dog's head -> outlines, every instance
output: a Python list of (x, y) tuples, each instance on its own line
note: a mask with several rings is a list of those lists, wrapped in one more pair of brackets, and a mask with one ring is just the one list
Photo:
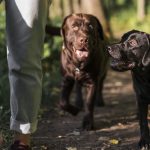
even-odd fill
[(137, 67), (147, 67), (150, 63), (150, 35), (146, 33), (140, 31), (134, 30), (128, 32), (123, 35), (120, 42), (118, 43), (113, 44), (107, 47), (107, 49), (109, 53), (112, 58), (111, 67), (116, 70), (118, 71), (122, 71), (131, 70)]
[(71, 51), (78, 61), (85, 61), (89, 58), (91, 54), (95, 49), (96, 48), (98, 43), (103, 40), (103, 32), (102, 27), (100, 23), (96, 17), (92, 15), (79, 13), (81, 14), (72, 14), (66, 17), (62, 25), (61, 32), (64, 42), (64, 47)]

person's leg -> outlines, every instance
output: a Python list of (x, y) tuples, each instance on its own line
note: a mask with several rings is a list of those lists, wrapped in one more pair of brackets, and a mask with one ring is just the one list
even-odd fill
[(6, 25), (7, 37), (8, 63), (9, 69), (10, 91), (11, 118), (10, 123), (10, 129), (16, 131), (15, 140), (19, 140), (25, 144), (29, 144), (29, 140), (30, 134), (36, 130), (37, 124), (37, 116), (40, 103), (41, 99), (41, 85), (42, 80), (41, 57), (41, 50), (43, 49), (43, 45), (45, 30), (45, 26), (47, 17), (49, 0), (6, 0)]

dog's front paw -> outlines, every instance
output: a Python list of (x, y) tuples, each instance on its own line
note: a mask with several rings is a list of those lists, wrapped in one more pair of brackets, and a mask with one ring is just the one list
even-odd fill
[(74, 116), (75, 116), (79, 113), (81, 109), (72, 105), (62, 101), (60, 101), (59, 106), (61, 109), (73, 115)]
[(87, 131), (95, 129), (94, 128), (93, 117), (89, 116), (91, 115), (86, 115), (86, 117), (85, 115), (83, 119), (82, 126), (83, 130), (87, 130)]
[(142, 150), (150, 150), (150, 136), (149, 138), (141, 139), (139, 142), (139, 149)]

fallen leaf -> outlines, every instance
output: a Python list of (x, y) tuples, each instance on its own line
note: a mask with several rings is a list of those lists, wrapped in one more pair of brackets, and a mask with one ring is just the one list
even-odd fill
[(48, 150), (48, 147), (44, 145), (42, 145), (41, 148), (43, 150)]
[(116, 139), (112, 139), (108, 141), (112, 144), (115, 145), (119, 144), (119, 140)]
[(60, 135), (56, 138), (65, 138), (65, 136), (62, 136)]
[(75, 147), (68, 147), (65, 149), (70, 150), (77, 150), (77, 148)]

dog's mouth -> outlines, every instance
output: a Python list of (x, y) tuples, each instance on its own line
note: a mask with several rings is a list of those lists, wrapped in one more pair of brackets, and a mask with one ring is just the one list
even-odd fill
[(111, 62), (111, 64), (110, 64), (112, 68), (113, 69), (119, 71), (123, 71), (132, 70), (135, 66), (135, 62), (128, 61), (124, 61), (116, 59), (112, 59)]
[(73, 47), (74, 52), (76, 56), (78, 59), (78, 60), (83, 61), (87, 59), (89, 55), (89, 53), (88, 49), (84, 47), (80, 49), (75, 49), (77, 48)]
[(126, 60), (126, 56), (125, 58), (119, 53), (113, 53), (115, 52), (111, 49), (113, 48), (108, 47), (107, 49), (109, 54), (111, 58), (111, 62), (110, 65), (113, 70), (119, 71), (123, 71), (132, 70), (135, 66), (135, 62), (131, 61), (130, 62), (127, 58)]

